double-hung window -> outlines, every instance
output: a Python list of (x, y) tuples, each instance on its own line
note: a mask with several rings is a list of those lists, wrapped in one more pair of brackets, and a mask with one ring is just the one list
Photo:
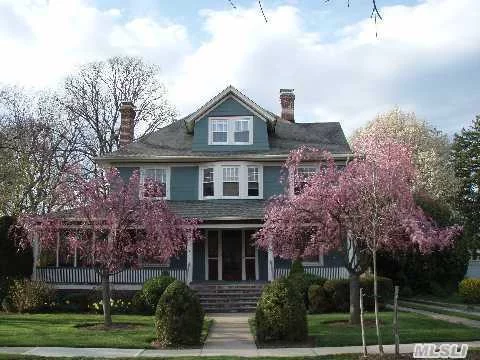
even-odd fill
[[(169, 198), (168, 170), (168, 168), (143, 168), (141, 171), (141, 187), (142, 191), (141, 195), (144, 197), (153, 197), (157, 198), (164, 197)], [(151, 185), (147, 190), (146, 185)]]
[(248, 169), (248, 196), (259, 196), (259, 168), (257, 167), (250, 166), (246, 169)]
[(211, 142), (214, 144), (227, 144), (228, 142), (228, 120), (224, 119), (211, 119), (210, 127), (211, 133)]
[(313, 166), (300, 166), (298, 169), (299, 180), (300, 181), (295, 184), (294, 188), (294, 192), (295, 194), (299, 194), (305, 185), (306, 183), (307, 178), (308, 178), (317, 172), (317, 167)]
[(239, 167), (223, 167), (223, 196), (234, 196), (236, 197), (240, 195), (239, 176)]
[(214, 196), (214, 170), (213, 166), (208, 168), (204, 168), (203, 171), (203, 197), (209, 197)]
[(209, 145), (248, 145), (253, 143), (253, 117), (249, 116), (236, 116), (232, 117), (215, 117), (209, 118), (209, 134), (208, 141)]

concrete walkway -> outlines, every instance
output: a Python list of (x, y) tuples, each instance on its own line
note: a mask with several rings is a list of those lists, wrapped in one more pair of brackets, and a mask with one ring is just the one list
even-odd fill
[(416, 307), (414, 306), (419, 306), (430, 309), (435, 313), (435, 310), (440, 310), (458, 313), (461, 314), (475, 315), (480, 317), (480, 312), (476, 311), (474, 307), (471, 311), (467, 306), (462, 306), (461, 308), (453, 306), (448, 306), (448, 304), (435, 303), (418, 302), (410, 300), (399, 300), (399, 304), (400, 303), (407, 307), (411, 306)]
[[(454, 316), (437, 313), (433, 311), (429, 311), (416, 309), (403, 306), (398, 306), (398, 310), (401, 311), (410, 312), (425, 315), (432, 318), (445, 321), (452, 323), (458, 324), (462, 324), (471, 327), (480, 328), (480, 321)], [(393, 309), (393, 305), (387, 305), (387, 308)]]
[(257, 349), (249, 327), (248, 320), (253, 315), (247, 313), (243, 314), (218, 314), (208, 316), (214, 320), (213, 326), (210, 330), (202, 351), (202, 355), (206, 356), (225, 355), (237, 355), (240, 349), (245, 356), (255, 356)]
[[(363, 351), (361, 346), (349, 346), (345, 347), (327, 347), (305, 348), (291, 348), (257, 349), (253, 350), (244, 348), (216, 350), (215, 353), (209, 353), (201, 349), (167, 350), (122, 349), (106, 348), (70, 348), (48, 347), (23, 348), (9, 347), (0, 347), (0, 353), (31, 355), (50, 357), (103, 357), (107, 358), (134, 357), (160, 357), (195, 356), (222, 356), (263, 357), (271, 356), (273, 357), (314, 356), (344, 354), (359, 354)], [(400, 353), (412, 353), (414, 344), (400, 344)], [(469, 345), (469, 348), (480, 348), (480, 341), (472, 342), (461, 342)], [(384, 345), (384, 349), (385, 353), (394, 353), (394, 345)], [(373, 354), (378, 353), (378, 346), (368, 346), (368, 353)]]

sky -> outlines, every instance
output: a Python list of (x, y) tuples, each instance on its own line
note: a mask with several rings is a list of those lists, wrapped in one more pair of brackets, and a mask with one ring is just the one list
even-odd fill
[(379, 114), (397, 106), (406, 111), (412, 111), (438, 129), (451, 135), (468, 126), (480, 111), (480, 0), (376, 0), (383, 18), (376, 25), (370, 17), (371, 0), (343, 0), (262, 0), (268, 23), (264, 21), (256, 1), (234, 0), (235, 9), (225, 0), (0, 0), (0, 83), (18, 85), (36, 89), (61, 87), (62, 79), (81, 64), (118, 55), (135, 55), (160, 66), (162, 79), (168, 91), (168, 97), (180, 116), (190, 113), (231, 84), (262, 106), (276, 113), (280, 113), (279, 88), (293, 88), (296, 94), (295, 117), (298, 122), (340, 121), (347, 135)]

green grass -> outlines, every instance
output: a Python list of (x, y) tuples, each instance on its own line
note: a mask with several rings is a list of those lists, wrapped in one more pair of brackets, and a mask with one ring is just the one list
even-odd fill
[(480, 315), (471, 314), (467, 312), (464, 310), (463, 312), (457, 311), (451, 311), (443, 309), (436, 308), (433, 308), (430, 306), (422, 304), (414, 303), (399, 301), (399, 306), (402, 306), (420, 310), (428, 311), (436, 313), (445, 315), (458, 317), (468, 319), (480, 321)]
[[(293, 360), (301, 360), (305, 359), (318, 360), (350, 360), (359, 358), (360, 354), (338, 354), (334, 355), (305, 357), (257, 357), (253, 358), (249, 357), (225, 356), (213, 356), (201, 357), (202, 360), (238, 360), (245, 359), (268, 360), (286, 359)], [(47, 360), (52, 358), (21, 355), (0, 354), (0, 360), (26, 360), (30, 359), (35, 360)], [(196, 360), (200, 357), (190, 356), (181, 356), (179, 357), (148, 357), (148, 359), (177, 360)], [(93, 358), (89, 357), (56, 357), (55, 360), (107, 360), (107, 358), (102, 358), (98, 357)], [(128, 360), (139, 359), (139, 357), (126, 357), (122, 358), (115, 358), (118, 360)], [(391, 360), (388, 356), (381, 360)]]
[(422, 295), (418, 295), (411, 298), (406, 298), (402, 300), (404, 300), (417, 301), (415, 300), (426, 301), (440, 302), (448, 304), (456, 304), (465, 306), (468, 305), (463, 302), (463, 298), (457, 293), (456, 292), (444, 297), (442, 297), (431, 295), (424, 294)]
[[(102, 315), (84, 314), (8, 314), (0, 313), (0, 346), (54, 346), (77, 347), (105, 347), (128, 348), (150, 348), (155, 337), (154, 316), (126, 315), (113, 315), (113, 323), (121, 323), (136, 324), (135, 328), (125, 329), (115, 329), (107, 331), (82, 328), (81, 325), (104, 322)], [(203, 338), (205, 339), (212, 320), (205, 320)]]
[[(444, 321), (432, 319), (426, 316), (411, 313), (399, 312), (399, 331), (401, 343), (431, 342), (440, 341), (471, 341), (480, 339), (480, 329), (457, 324), (448, 323)], [(348, 320), (349, 314), (322, 314), (320, 315), (309, 315), (308, 319), (309, 335), (315, 336), (316, 340), (317, 346), (336, 346), (361, 345), (361, 334), (359, 326), (353, 326), (346, 324), (333, 324), (332, 321)], [(383, 312), (379, 315), (383, 323), (381, 327), (382, 335), (384, 344), (393, 344), (392, 326), (393, 312)], [(366, 327), (366, 340), (367, 344), (371, 345), (376, 343), (375, 327), (373, 325)], [(370, 313), (366, 315), (365, 319), (374, 319), (374, 314)]]

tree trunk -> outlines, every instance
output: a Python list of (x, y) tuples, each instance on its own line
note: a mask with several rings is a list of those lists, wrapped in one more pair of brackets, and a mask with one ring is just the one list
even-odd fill
[(374, 307), (375, 313), (376, 331), (379, 349), (379, 353), (382, 355), (384, 354), (381, 334), (380, 329), (379, 317), (378, 312), (378, 291), (377, 276), (376, 251), (374, 251), (372, 255), (373, 255), (373, 265), (374, 287)]
[(360, 302), (359, 279), (359, 274), (351, 272), (349, 280), (350, 296), (350, 324), (355, 325), (360, 324)]
[(109, 277), (108, 273), (103, 275), (103, 272), (101, 277), (102, 283), (102, 300), (104, 316), (104, 326), (109, 328), (112, 324), (111, 312), (110, 295), (110, 286)]
[(363, 353), (363, 357), (366, 358), (367, 358), (368, 352), (367, 354), (367, 349), (365, 337), (364, 318), (363, 313), (364, 315), (363, 308), (363, 296), (364, 296), (363, 292), (363, 288), (360, 288), (360, 309), (361, 329), (362, 343)]
[(399, 339), (398, 322), (398, 302), (399, 286), (395, 286), (394, 301), (394, 311), (393, 326), (395, 345), (395, 359), (399, 358), (400, 352), (399, 347), (400, 343)]

